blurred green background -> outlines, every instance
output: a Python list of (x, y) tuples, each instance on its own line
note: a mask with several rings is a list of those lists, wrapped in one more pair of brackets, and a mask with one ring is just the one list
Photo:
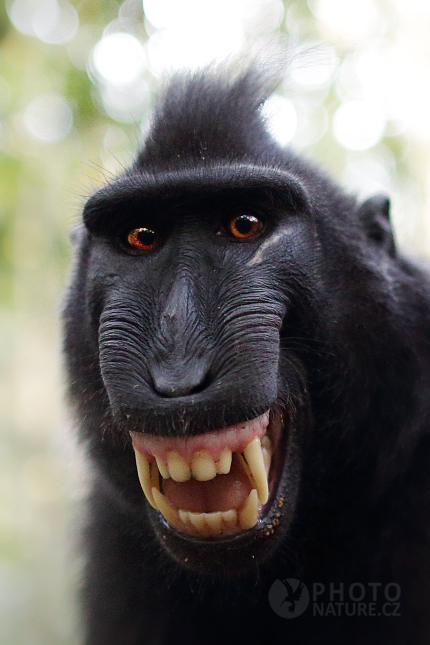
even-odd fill
[(142, 0), (103, 0), (11, 0), (0, 7), (0, 401), (1, 426), (0, 465), (0, 645), (74, 645), (80, 642), (79, 618), (74, 599), (82, 564), (77, 544), (88, 475), (65, 408), (59, 317), (70, 261), (68, 231), (78, 221), (85, 196), (130, 162), (165, 70), (200, 66), (216, 58), (247, 55), (273, 45), (294, 53), (289, 73), (265, 109), (275, 138), (322, 162), (347, 189), (363, 197), (382, 190), (392, 196), (394, 225), (399, 244), (406, 252), (428, 258), (430, 251), (430, 4), (427, 0), (297, 0)]

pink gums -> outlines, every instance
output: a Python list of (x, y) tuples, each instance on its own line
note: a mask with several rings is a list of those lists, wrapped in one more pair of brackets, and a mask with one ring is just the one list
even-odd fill
[(166, 462), (168, 452), (173, 451), (178, 452), (186, 462), (190, 462), (195, 452), (202, 450), (207, 451), (215, 461), (219, 461), (222, 451), (227, 447), (233, 452), (242, 452), (250, 441), (256, 437), (260, 437), (264, 435), (269, 422), (269, 411), (259, 417), (213, 432), (191, 437), (174, 438), (131, 432), (133, 447), (150, 461), (154, 460), (154, 455)]

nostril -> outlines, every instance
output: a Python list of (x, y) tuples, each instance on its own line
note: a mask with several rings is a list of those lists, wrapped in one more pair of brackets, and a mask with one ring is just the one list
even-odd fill
[(211, 380), (205, 366), (188, 366), (179, 369), (169, 371), (165, 368), (153, 368), (151, 371), (153, 382), (153, 387), (159, 396), (167, 398), (172, 398), (186, 396), (199, 393), (206, 389), (210, 384)]

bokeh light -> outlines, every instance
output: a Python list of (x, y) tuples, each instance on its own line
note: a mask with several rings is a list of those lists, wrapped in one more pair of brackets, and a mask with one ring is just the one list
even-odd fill
[(220, 0), (216, 3), (206, 0), (185, 0), (179, 3), (172, 0), (144, 0), (144, 9), (147, 19), (155, 29), (149, 40), (148, 51), (151, 68), (160, 74), (164, 69), (195, 68), (235, 53), (242, 47), (244, 34), (240, 10), (241, 6), (239, 0)]
[(72, 111), (66, 100), (62, 96), (56, 95), (41, 95), (31, 101), (24, 113), (24, 123), (29, 133), (35, 138), (44, 142), (51, 143), (59, 141), (69, 133), (73, 123), (73, 116)]
[(92, 57), (95, 73), (103, 80), (107, 82), (119, 85), (132, 83), (139, 76), (145, 64), (145, 55), (144, 50), (139, 40), (132, 35), (127, 33), (113, 33), (105, 36), (98, 42), (94, 49)]
[(386, 123), (386, 119), (383, 111), (378, 103), (369, 101), (361, 101), (357, 100), (344, 103), (337, 110), (334, 116), (333, 123), (333, 128), (335, 136), (341, 145), (352, 150), (365, 150), (374, 146), (380, 141), (384, 133)]
[(36, 36), (46, 43), (53, 44), (63, 44), (71, 40), (74, 36), (78, 28), (79, 22), (78, 14), (75, 8), (66, 0), (14, 0), (8, 4), (8, 13), (11, 20), (15, 27), (24, 34)]

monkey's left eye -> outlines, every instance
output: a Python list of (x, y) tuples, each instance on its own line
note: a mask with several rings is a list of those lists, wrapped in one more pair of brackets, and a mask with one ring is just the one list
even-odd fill
[(157, 232), (149, 228), (144, 227), (133, 229), (128, 235), (127, 239), (130, 246), (135, 249), (143, 252), (152, 250), (158, 246), (161, 242), (160, 236)]
[(247, 215), (243, 214), (233, 218), (228, 223), (226, 227), (227, 232), (235, 238), (238, 239), (249, 239), (257, 236), (264, 228), (264, 224), (262, 220), (253, 215)]

